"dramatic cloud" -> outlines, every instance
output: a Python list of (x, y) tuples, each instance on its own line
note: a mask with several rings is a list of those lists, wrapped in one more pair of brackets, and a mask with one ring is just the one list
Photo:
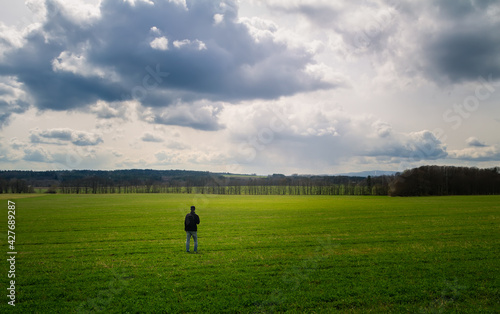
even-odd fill
[(6, 169), (170, 168), (253, 173), (342, 173), (376, 169), (397, 171), (426, 164), (447, 164), (486, 167), (498, 166), (500, 119), (500, 3), (496, 1), (463, 0), (411, 1), (375, 0), (338, 1), (320, 0), (124, 0), (29, 0), (23, 15), (0, 22), (0, 166)]
[[(30, 28), (16, 44), (9, 40), (0, 63), (0, 76), (13, 78), (24, 92), (31, 97), (33, 105), (40, 109), (67, 110), (87, 107), (100, 101), (110, 103), (134, 99), (146, 107), (161, 108), (180, 101), (186, 103), (204, 99), (215, 101), (222, 100), (234, 102), (250, 99), (270, 99), (302, 92), (335, 87), (310, 73), (306, 67), (315, 63), (313, 56), (304, 48), (287, 46), (286, 42), (274, 40), (271, 35), (266, 41), (259, 41), (251, 35), (249, 27), (238, 19), (238, 8), (235, 1), (227, 1), (217, 4), (212, 1), (136, 1), (132, 2), (103, 0), (99, 8), (88, 5), (73, 7), (57, 0), (47, 0), (39, 10), (44, 12), (45, 18), (39, 27)], [(25, 110), (27, 103), (18, 103), (18, 111), (8, 110), (0, 116), (2, 122), (6, 120), (10, 113)], [(189, 120), (184, 119), (179, 124), (189, 126)], [(168, 124), (175, 123), (170, 119), (159, 119)], [(97, 109), (101, 117), (108, 115)], [(195, 121), (193, 127), (200, 125)]]
[(500, 77), (500, 61), (497, 56), (500, 52), (500, 35), (497, 30), (500, 26), (498, 15), (500, 4), (496, 1), (457, 1), (443, 0), (441, 1), (424, 1), (395, 4), (397, 11), (395, 17), (397, 32), (392, 35), (387, 47), (388, 54), (397, 65), (402, 74), (413, 75), (420, 75), (440, 84), (456, 84), (475, 81), (480, 77), (485, 77), (493, 76), (497, 81)]
[(476, 80), (480, 76), (486, 77), (490, 75), (498, 79), (500, 75), (500, 60), (498, 56), (500, 52), (500, 34), (498, 30), (500, 26), (498, 15), (500, 8), (500, 3), (493, 1), (443, 1), (436, 2), (436, 13), (435, 20), (441, 23), (442, 27), (427, 38), (423, 46), (423, 51), (428, 63), (427, 71), (432, 74), (446, 77), (452, 82)]

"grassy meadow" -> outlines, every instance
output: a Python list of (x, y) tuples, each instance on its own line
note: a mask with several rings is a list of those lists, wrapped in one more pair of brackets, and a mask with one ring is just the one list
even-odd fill
[[(38, 195), (23, 198), (18, 195), (0, 195), (4, 210), (0, 221), (4, 242), (4, 254), (9, 252), (7, 241), (7, 199), (16, 202), (16, 307), (9, 306), (6, 295), (0, 305), (0, 312), (44, 313), (48, 312), (71, 313), (103, 312), (108, 313), (139, 312), (192, 313), (196, 312), (233, 313), (316, 312), (372, 313), (487, 313), (500, 312), (500, 196), (471, 196), (416, 198), (307, 196), (231, 196), (167, 194), (85, 195)], [(198, 230), (199, 254), (186, 253), (183, 222), (190, 205), (195, 205), (201, 220)], [(4, 292), (8, 286), (8, 261), (0, 262), (0, 276)]]

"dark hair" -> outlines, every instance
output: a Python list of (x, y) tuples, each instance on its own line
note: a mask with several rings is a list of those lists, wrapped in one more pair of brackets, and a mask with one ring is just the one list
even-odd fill
[(191, 206), (191, 210), (195, 210), (195, 206)]

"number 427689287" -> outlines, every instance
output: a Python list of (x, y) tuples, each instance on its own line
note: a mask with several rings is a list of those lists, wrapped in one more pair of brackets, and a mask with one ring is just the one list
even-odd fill
[(15, 203), (11, 201), (8, 201), (8, 228), (10, 229), (8, 232), (8, 242), (10, 246), (9, 247), (10, 251), (15, 249), (15, 232), (10, 230), (15, 230), (15, 212), (16, 206), (15, 208)]

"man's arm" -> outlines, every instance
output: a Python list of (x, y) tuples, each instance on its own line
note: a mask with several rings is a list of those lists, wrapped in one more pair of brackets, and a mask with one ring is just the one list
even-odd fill
[(199, 224), (200, 223), (200, 219), (198, 215), (196, 215), (196, 224)]

